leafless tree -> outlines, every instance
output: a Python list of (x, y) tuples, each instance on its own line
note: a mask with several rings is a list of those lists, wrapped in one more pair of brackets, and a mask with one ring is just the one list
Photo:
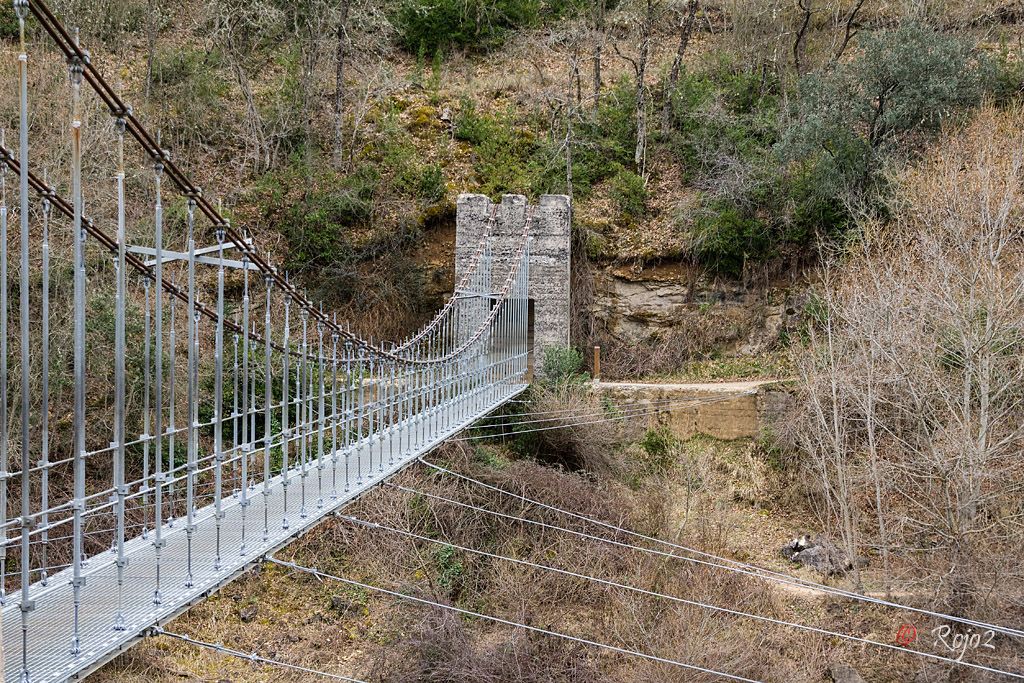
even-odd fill
[(649, 65), (652, 36), (659, 7), (656, 0), (645, 0), (635, 22), (639, 42), (636, 56), (625, 55), (620, 49), (618, 43), (614, 45), (617, 54), (630, 63), (634, 71), (635, 85), (635, 115), (636, 137), (634, 160), (636, 172), (647, 182), (646, 171), (648, 124), (646, 73)]
[(344, 162), (344, 125), (345, 85), (345, 63), (349, 44), (348, 25), (351, 0), (341, 0), (338, 7), (338, 15), (336, 21), (336, 55), (335, 78), (334, 115), (334, 141), (333, 160), (336, 168), (341, 168)]
[(688, 0), (678, 13), (678, 22), (679, 40), (676, 53), (666, 82), (662, 112), (662, 132), (667, 133), (669, 129), (671, 118), (672, 96), (676, 89), (681, 72), (683, 59), (689, 44), (694, 27), (696, 14), (700, 0)]
[(819, 295), (819, 323), (799, 364), (801, 405), (790, 424), (817, 477), (834, 526), (855, 551), (865, 542), (881, 549), (888, 584), (894, 552), (939, 582), (934, 591), (946, 608), (962, 613), (992, 612), (1021, 597), (1024, 580), (1014, 559), (1024, 548), (1019, 511), (1012, 502), (1023, 484), (1021, 449), (1024, 442), (1024, 258), (1018, 227), (1024, 215), (1024, 195), (1018, 179), (1024, 170), (1024, 112), (1017, 108), (1006, 114), (986, 109), (968, 129), (949, 134), (921, 165), (892, 179), (901, 199), (888, 226), (866, 225), (862, 244), (830, 268)]

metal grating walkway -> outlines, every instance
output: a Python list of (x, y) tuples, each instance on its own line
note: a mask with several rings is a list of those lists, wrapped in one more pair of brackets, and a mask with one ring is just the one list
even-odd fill
[[(348, 454), (349, 478), (345, 479), (345, 455), (340, 453), (335, 464), (328, 455), (323, 458), (322, 478), (318, 474), (316, 459), (306, 466), (307, 516), (300, 516), (299, 491), (302, 469), (291, 470), (288, 514), (284, 514), (284, 488), (281, 476), (272, 479), (269, 497), (270, 536), (263, 539), (263, 501), (262, 484), (252, 490), (247, 517), (248, 530), (246, 555), (241, 556), (241, 508), (237, 494), (225, 499), (225, 516), (222, 526), (222, 567), (215, 571), (215, 525), (212, 505), (198, 510), (193, 541), (194, 586), (187, 588), (184, 520), (164, 529), (165, 547), (161, 563), (162, 605), (153, 604), (155, 553), (151, 539), (135, 538), (126, 544), (125, 616), (128, 628), (115, 631), (112, 619), (116, 609), (115, 553), (93, 557), (83, 571), (86, 577), (81, 610), (81, 655), (70, 655), (71, 609), (70, 568), (52, 576), (47, 587), (36, 586), (31, 593), (36, 602), (28, 652), (32, 682), (79, 680), (136, 642), (149, 627), (166, 622), (232, 580), (267, 553), (281, 547), (365, 491), (394, 474), (454, 434), (523, 391), (526, 384), (486, 386), (423, 415), (413, 424), (404, 421), (362, 443)], [(22, 652), (18, 602), (13, 599), (3, 611), (3, 635), (6, 682), (19, 682)], [(337, 475), (337, 497), (332, 497), (331, 484)], [(281, 528), (284, 517), (288, 519), (288, 529)], [(407, 444), (413, 434), (413, 447), (398, 445)]]

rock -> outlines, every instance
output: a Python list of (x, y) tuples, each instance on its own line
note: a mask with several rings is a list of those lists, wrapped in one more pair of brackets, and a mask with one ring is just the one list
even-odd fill
[(822, 535), (818, 535), (812, 538), (807, 534), (789, 541), (781, 550), (783, 557), (791, 561), (808, 566), (825, 576), (830, 576), (843, 574), (852, 569), (853, 564), (847, 554)]
[(244, 623), (248, 623), (254, 620), (258, 612), (258, 607), (256, 604), (243, 607), (239, 610), (239, 618)]
[(832, 665), (830, 668), (830, 675), (834, 683), (865, 683), (865, 679), (850, 665), (841, 662)]

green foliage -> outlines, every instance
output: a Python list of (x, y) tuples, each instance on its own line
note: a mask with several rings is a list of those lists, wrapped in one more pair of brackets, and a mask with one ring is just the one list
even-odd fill
[(989, 72), (989, 64), (974, 54), (971, 45), (963, 38), (946, 35), (919, 24), (905, 24), (895, 30), (872, 33), (863, 39), (861, 52), (856, 59), (829, 72), (807, 76), (801, 83), (795, 102), (794, 121), (779, 147), (780, 156), (787, 162), (798, 160), (816, 166), (814, 173), (826, 193), (845, 187), (864, 192), (872, 182), (878, 154), (903, 141), (910, 132), (936, 130), (943, 119), (978, 102)]
[(594, 116), (579, 122), (576, 131), (576, 146), (573, 156), (573, 173), (574, 189), (577, 196), (585, 196), (594, 185), (617, 174), (624, 168), (632, 165), (636, 131), (632, 85), (626, 80), (621, 80), (603, 96)]
[(416, 190), (419, 198), (428, 203), (435, 203), (443, 199), (445, 195), (445, 183), (443, 171), (439, 164), (427, 164), (422, 167)]
[(747, 211), (728, 201), (720, 199), (709, 204), (696, 215), (689, 239), (689, 251), (697, 260), (717, 271), (739, 276), (747, 261), (764, 259), (770, 254), (773, 244), (764, 222), (751, 212)]
[(437, 548), (434, 554), (435, 563), (438, 573), (438, 582), (442, 587), (451, 589), (456, 586), (465, 572), (465, 568), (461, 560), (458, 555), (458, 551), (453, 547), (448, 545), (444, 545)]
[(576, 381), (581, 377), (580, 372), (583, 361), (582, 353), (574, 347), (568, 346), (549, 346), (544, 349), (543, 372), (544, 379), (549, 383), (558, 384)]
[(441, 48), (465, 48), (483, 51), (493, 48), (501, 44), (510, 31), (537, 23), (540, 19), (543, 6), (540, 0), (404, 0), (396, 12), (395, 23), (399, 31), (399, 41), (405, 49), (410, 51), (419, 50), (422, 44), (424, 52), (432, 54)]
[(646, 213), (646, 204), (648, 197), (648, 192), (643, 179), (635, 173), (626, 169), (622, 169), (611, 178), (611, 196), (617, 205), (622, 216), (629, 220), (641, 219)]
[(674, 467), (678, 450), (680, 446), (680, 441), (666, 426), (662, 425), (652, 429), (648, 429), (638, 443), (641, 451), (638, 464), (640, 473), (645, 476), (660, 475), (667, 473)]

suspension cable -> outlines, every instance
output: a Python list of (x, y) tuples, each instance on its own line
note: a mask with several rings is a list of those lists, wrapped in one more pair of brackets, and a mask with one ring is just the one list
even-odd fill
[(254, 653), (247, 653), (229, 648), (219, 644), (204, 641), (193, 638), (184, 634), (168, 631), (155, 626), (152, 630), (154, 634), (180, 640), (201, 648), (207, 649), (238, 658), (261, 664), (278, 667), (315, 675), (326, 678), (354, 683), (367, 683), (366, 681), (332, 673), (260, 656)]
[(485, 620), (537, 633), (656, 662), (746, 683), (763, 683), (753, 679), (651, 654), (646, 652), (634, 650), (570, 635), (565, 633), (533, 626), (495, 616), (472, 611), (369, 584), (338, 576), (307, 567), (268, 556), (268, 561), (281, 566), (322, 578), (336, 581), (357, 587), (428, 606), (450, 611), (471, 617)]
[(610, 539), (544, 522), (506, 513), (499, 512), (386, 481), (383, 485), (457, 506), (483, 513), (565, 533), (579, 537), (656, 556), (679, 560), (703, 566), (720, 569), (800, 588), (806, 588), (847, 597), (847, 594), (865, 599), (865, 601), (889, 606), (981, 628), (989, 629), (1012, 637), (1022, 637), (1024, 633), (1016, 629), (980, 621), (957, 617), (933, 611), (867, 597), (812, 582), (808, 582), (776, 572), (764, 573), (771, 570), (761, 570), (754, 565), (732, 566), (720, 562), (736, 562), (707, 553), (700, 554), (716, 561), (704, 560), (687, 557)]
[(411, 531), (396, 528), (351, 516), (338, 514), (339, 519), (373, 529), (388, 531), (412, 539), (457, 549), (465, 552), (559, 574), (677, 603), (719, 612), (742, 618), (746, 618), (883, 648), (916, 655), (951, 664), (965, 666), (1024, 680), (1024, 675), (909, 648), (882, 642), (876, 640), (767, 616), (750, 613), (735, 609), (688, 599), (606, 579), (529, 561), (489, 552), (418, 534)]

